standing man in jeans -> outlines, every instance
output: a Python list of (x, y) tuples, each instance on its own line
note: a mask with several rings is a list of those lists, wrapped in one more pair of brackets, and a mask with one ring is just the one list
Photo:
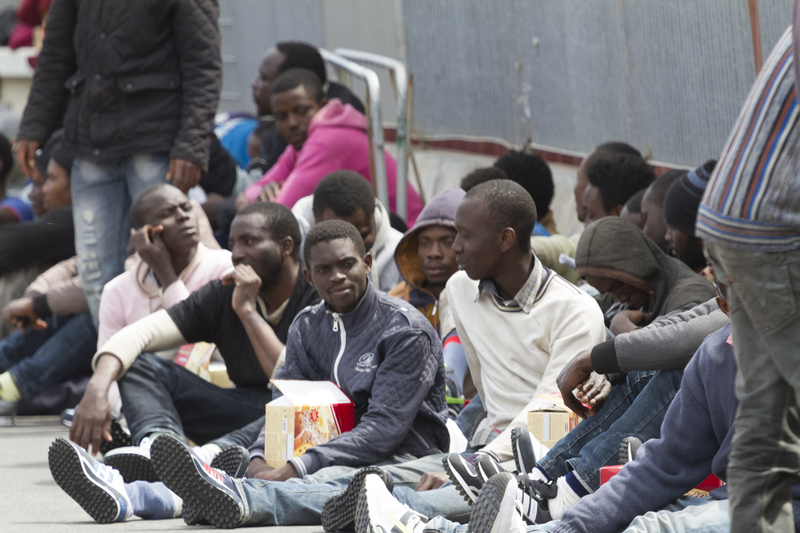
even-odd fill
[(128, 214), (132, 199), (149, 186), (167, 179), (185, 192), (196, 185), (208, 164), (209, 138), (222, 84), (217, 0), (166, 0), (147, 2), (132, 0), (54, 0), (47, 19), (47, 31), (14, 151), (23, 171), (28, 175), (37, 150), (63, 122), (66, 144), (76, 155), (71, 177), (77, 254), (81, 279), (96, 324), (102, 286), (122, 271), (131, 223)]
[[(800, 314), (797, 307), (800, 296), (800, 150), (800, 109), (797, 97), (798, 54), (799, 36), (789, 28), (775, 47), (754, 84), (707, 187), (698, 214), (696, 234), (706, 242), (720, 282), (729, 288), (732, 328), (738, 371), (735, 393), (741, 402), (735, 420), (735, 433), (728, 471), (732, 532), (795, 531), (789, 485), (800, 473), (800, 423), (797, 404), (800, 391)], [(796, 1), (794, 20), (800, 22), (800, 1)]]

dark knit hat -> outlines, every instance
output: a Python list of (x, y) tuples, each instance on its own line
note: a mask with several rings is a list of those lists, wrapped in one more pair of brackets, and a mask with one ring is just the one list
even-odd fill
[(696, 169), (684, 175), (672, 184), (665, 195), (663, 207), (663, 213), (666, 223), (691, 237), (695, 236), (695, 227), (698, 209), (706, 186), (717, 161), (712, 159), (706, 162)]
[(71, 151), (66, 149), (63, 142), (63, 128), (53, 133), (45, 145), (37, 154), (35, 166), (43, 178), (46, 174), (47, 167), (51, 159), (52, 159), (62, 167), (70, 174), (74, 158), (74, 156)]

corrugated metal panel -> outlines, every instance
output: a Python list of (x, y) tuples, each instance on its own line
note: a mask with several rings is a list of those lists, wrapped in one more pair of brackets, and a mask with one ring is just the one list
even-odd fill
[[(278, 40), (302, 39), (327, 48), (350, 47), (405, 59), (415, 78), (414, 131), (424, 137), (457, 137), (494, 138), (519, 146), (530, 136), (535, 144), (583, 154), (599, 143), (611, 139), (629, 141), (661, 162), (693, 166), (719, 153), (755, 76), (747, 0), (436, 0), (222, 0), (223, 15), (235, 20), (235, 32), (224, 39), (234, 39), (239, 72), (226, 68), (225, 88), (232, 93), (236, 85), (249, 97), (249, 83), (263, 51)], [(762, 44), (766, 56), (791, 19), (791, 0), (760, 1)], [(395, 122), (386, 102), (383, 108), (387, 125)]]

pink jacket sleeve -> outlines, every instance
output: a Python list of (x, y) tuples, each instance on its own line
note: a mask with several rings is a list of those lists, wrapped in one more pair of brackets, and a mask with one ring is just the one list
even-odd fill
[(316, 185), (328, 174), (342, 168), (339, 158), (333, 151), (329, 140), (325, 142), (318, 141), (307, 141), (300, 153), (294, 168), (284, 182), (274, 201), (290, 208), (300, 199), (313, 194)]
[(270, 170), (269, 170), (257, 181), (245, 188), (244, 195), (250, 203), (254, 202), (264, 187), (269, 183), (275, 182), (280, 184), (287, 180), (295, 166), (297, 159), (297, 152), (292, 146), (288, 146)]

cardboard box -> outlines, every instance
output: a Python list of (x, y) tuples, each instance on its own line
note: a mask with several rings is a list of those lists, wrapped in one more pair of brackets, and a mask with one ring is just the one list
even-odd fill
[(581, 419), (564, 405), (559, 393), (552, 393), (547, 395), (537, 394), (541, 399), (540, 405), (528, 413), (528, 429), (542, 445), (551, 448), (570, 431), (575, 428)]
[(327, 381), (271, 380), (274, 386), (284, 395), (266, 405), (265, 440), (265, 462), (276, 469), (283, 466), (290, 458), (304, 454), (309, 448), (327, 442), (332, 438), (352, 429), (354, 425), (354, 404), (333, 382)]

